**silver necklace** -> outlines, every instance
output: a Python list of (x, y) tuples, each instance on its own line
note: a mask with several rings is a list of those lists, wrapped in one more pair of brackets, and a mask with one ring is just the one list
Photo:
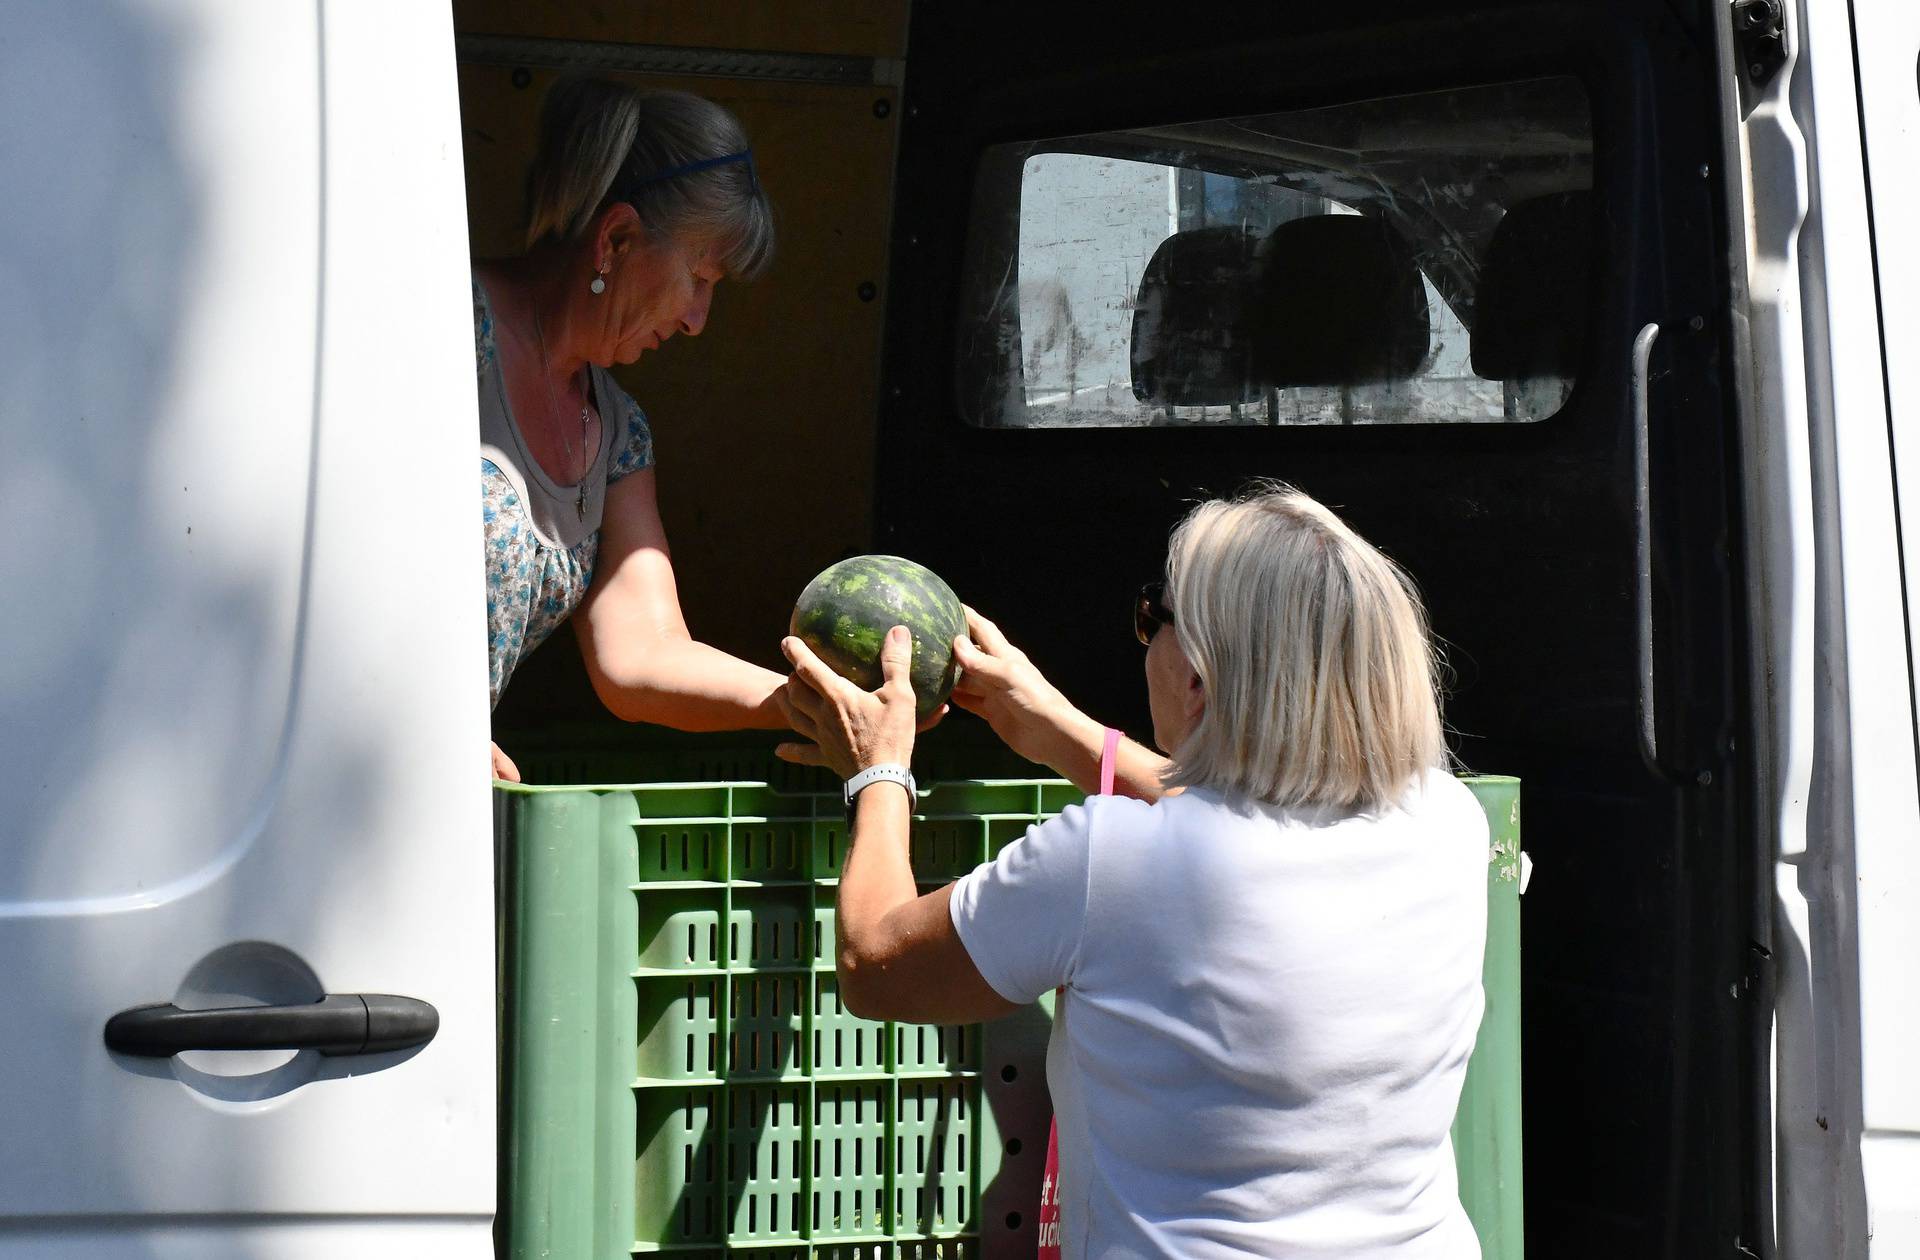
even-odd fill
[[(533, 316), (541, 357), (543, 379), (553, 414), (560, 411), (557, 399), (552, 391), (550, 362), (544, 340), (543, 328), (539, 313), (535, 309)], [(590, 422), (590, 404), (587, 386), (583, 381), (582, 388), (583, 403), (579, 417), (583, 453), (588, 450), (588, 430)], [(576, 511), (578, 518), (584, 523), (587, 509), (587, 479), (591, 468), (582, 470), (577, 484)], [(570, 472), (576, 457), (563, 430), (561, 436)]]

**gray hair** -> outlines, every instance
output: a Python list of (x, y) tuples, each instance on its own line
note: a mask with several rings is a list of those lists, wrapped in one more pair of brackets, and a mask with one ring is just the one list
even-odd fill
[[(722, 106), (693, 94), (676, 91), (640, 91), (603, 80), (566, 79), (550, 88), (542, 111), (540, 146), (528, 176), (528, 245), (579, 237), (606, 206), (621, 201), (633, 206), (650, 237), (707, 243), (730, 278), (751, 279), (765, 272), (775, 248), (772, 213), (739, 122)], [(690, 171), (682, 169), (737, 155), (737, 159)]]
[(1206, 706), (1193, 731), (1174, 753), (1167, 786), (1209, 786), (1285, 807), (1371, 810), (1394, 805), (1417, 776), (1445, 761), (1433, 646), (1419, 597), (1406, 574), (1323, 505), (1291, 487), (1265, 483), (1238, 498), (1201, 503), (1173, 532), (1166, 567), (1175, 632), (1205, 690)]

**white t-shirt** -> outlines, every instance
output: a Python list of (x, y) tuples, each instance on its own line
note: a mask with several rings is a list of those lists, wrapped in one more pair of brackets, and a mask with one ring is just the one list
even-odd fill
[(1449, 1132), (1481, 1016), (1489, 829), (1471, 791), (1439, 770), (1416, 784), (1400, 807), (1373, 814), (1331, 818), (1242, 803), (1201, 788), (1153, 804), (1098, 795), (1039, 826), (958, 882), (950, 906), (955, 928), (985, 980), (1006, 999), (1023, 1005), (1064, 984), (1049, 1049), (1048, 1074), (1060, 1135), (1062, 1247), (1065, 1257), (1262, 1256), (1457, 1260), (1482, 1254), (1460, 1202)]

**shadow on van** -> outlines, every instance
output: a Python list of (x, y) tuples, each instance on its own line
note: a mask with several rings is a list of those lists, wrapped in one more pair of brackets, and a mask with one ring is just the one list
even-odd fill
[[(0, 1238), (64, 1254), (213, 1255), (232, 1247), (250, 1211), (312, 1211), (335, 1193), (295, 1170), (313, 1159), (234, 1076), (201, 1080), (178, 1061), (110, 1057), (100, 1031), (115, 1010), (177, 997), (193, 962), (236, 940), (310, 941), (364, 910), (300, 887), (316, 834), (326, 836), (325, 860), (352, 871), (380, 840), (367, 809), (406, 768), (388, 764), (365, 728), (320, 705), (299, 724), (298, 775), (289, 775), (306, 609), (317, 397), (315, 382), (324, 183), (317, 12), (271, 6), (161, 6), (98, 0), (10, 13), (0, 31), (0, 160), (9, 184), (0, 211), (0, 590), (0, 746), (9, 788), (0, 838), (0, 1000), (11, 1017), (0, 1037)], [(341, 1066), (329, 1061), (303, 1089), (341, 1090)]]

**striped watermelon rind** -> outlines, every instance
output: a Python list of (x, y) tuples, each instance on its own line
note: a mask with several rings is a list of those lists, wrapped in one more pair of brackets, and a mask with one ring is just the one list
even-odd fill
[(952, 587), (923, 565), (895, 555), (862, 555), (840, 561), (817, 575), (800, 595), (788, 630), (838, 673), (869, 691), (882, 684), (878, 655), (886, 633), (894, 625), (906, 625), (914, 637), (910, 675), (919, 716), (929, 715), (948, 699), (959, 669), (950, 645), (966, 629), (964, 610)]

